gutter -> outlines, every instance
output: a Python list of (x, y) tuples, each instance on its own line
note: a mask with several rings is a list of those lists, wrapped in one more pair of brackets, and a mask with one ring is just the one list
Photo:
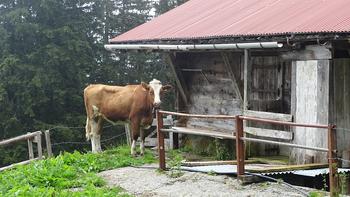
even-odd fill
[(255, 42), (253, 43), (241, 43), (219, 44), (189, 44), (179, 45), (157, 44), (108, 44), (104, 45), (105, 49), (114, 52), (112, 51), (119, 50), (162, 50), (167, 51), (174, 50), (178, 51), (199, 50), (215, 50), (238, 49), (250, 49), (273, 48), (279, 48), (283, 47), (283, 43), (273, 42)]

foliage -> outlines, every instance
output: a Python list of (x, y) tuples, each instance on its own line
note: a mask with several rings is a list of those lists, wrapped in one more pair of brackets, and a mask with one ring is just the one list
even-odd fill
[[(118, 52), (113, 54), (105, 50), (103, 46), (109, 39), (151, 19), (154, 15), (153, 10), (158, 14), (178, 5), (184, 1), (167, 1), (133, 0), (39, 0), (31, 1), (19, 0), (13, 1), (5, 0), (0, 2), (0, 120), (0, 139), (14, 137), (31, 131), (49, 129), (58, 125), (62, 126), (79, 127), (85, 125), (85, 112), (82, 93), (85, 86), (91, 83), (99, 83), (125, 85), (158, 78), (165, 83), (172, 83), (173, 80), (167, 67), (162, 60), (161, 54), (133, 53), (126, 53)], [(25, 159), (27, 156), (25, 144), (8, 149), (1, 149), (0, 166)], [(74, 129), (68, 128), (64, 130), (59, 130), (53, 141), (59, 142), (66, 141), (82, 141), (81, 136), (75, 134)], [(164, 108), (169, 109), (173, 108), (174, 93), (164, 103)], [(64, 150), (72, 151), (78, 147), (70, 146)]]
[(168, 165), (170, 169), (168, 175), (172, 178), (177, 178), (183, 175), (184, 173), (181, 171), (180, 166), (181, 168), (181, 163), (184, 159), (184, 157), (182, 155), (180, 150), (170, 150), (168, 154), (169, 154), (169, 158)]
[[(73, 153), (64, 153), (54, 158), (37, 161), (31, 164), (23, 166), (19, 166), (14, 169), (5, 171), (0, 174), (0, 195), (3, 196), (62, 196), (115, 196), (121, 192), (120, 188), (111, 189), (106, 187), (104, 180), (96, 175), (96, 173), (105, 170), (127, 166), (138, 165), (155, 162), (152, 154), (148, 150), (143, 158), (136, 158), (130, 157), (130, 147), (122, 146), (117, 148), (106, 151), (100, 154), (86, 153), (88, 154), (82, 154), (77, 151)], [(73, 190), (77, 187), (76, 191)]]

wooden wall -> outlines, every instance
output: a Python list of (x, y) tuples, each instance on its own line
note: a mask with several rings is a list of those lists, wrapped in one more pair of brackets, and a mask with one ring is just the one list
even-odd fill
[[(241, 101), (235, 93), (232, 80), (229, 75), (225, 67), (223, 59), (220, 53), (215, 53), (190, 53), (185, 62), (181, 66), (182, 71), (188, 90), (188, 94), (190, 104), (188, 107), (188, 112), (196, 114), (213, 114), (234, 115), (241, 114)], [(212, 120), (190, 119), (187, 123), (187, 127), (199, 127), (220, 129), (224, 132), (232, 132), (234, 128), (234, 121)], [(239, 71), (240, 67), (239, 61), (232, 65), (234, 71)]]
[(334, 72), (333, 70), (334, 88), (333, 94), (334, 99), (333, 104), (334, 108), (334, 112), (331, 111), (333, 118), (332, 122), (337, 125), (337, 142), (338, 156), (341, 156), (343, 151), (350, 151), (350, 141), (349, 143), (350, 137), (350, 59), (333, 59), (333, 66)]

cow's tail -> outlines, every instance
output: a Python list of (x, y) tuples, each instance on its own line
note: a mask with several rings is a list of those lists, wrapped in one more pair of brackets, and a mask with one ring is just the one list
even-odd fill
[(87, 119), (86, 120), (86, 128), (85, 126), (86, 134), (86, 139), (89, 140), (90, 140), (91, 127), (90, 118), (88, 106), (88, 103), (87, 90), (89, 87), (88, 85), (88, 87), (84, 89), (84, 102), (86, 110)]
[(88, 116), (86, 122), (86, 128), (85, 126), (86, 132), (86, 139), (89, 140), (90, 140), (90, 136), (91, 128), (89, 118)]

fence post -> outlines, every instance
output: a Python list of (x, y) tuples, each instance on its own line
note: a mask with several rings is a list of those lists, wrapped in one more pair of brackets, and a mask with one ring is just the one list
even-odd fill
[(336, 178), (337, 171), (336, 152), (335, 153), (336, 147), (336, 134), (335, 125), (329, 125), (328, 128), (328, 153), (329, 173), (329, 178), (330, 194), (332, 197), (337, 195), (338, 190), (338, 186)]
[(47, 130), (43, 133), (45, 134), (45, 138), (47, 151), (48, 157), (52, 157), (53, 156), (52, 151), (51, 141), (50, 136), (50, 132), (51, 131)]
[(131, 137), (129, 123), (126, 123), (124, 124), (126, 136), (127, 141), (127, 145), (131, 146), (129, 145), (131, 145), (131, 140), (132, 142)]
[(29, 160), (34, 159), (33, 144), (32, 142), (33, 138), (29, 138), (28, 140), (27, 138), (28, 148)]
[(165, 156), (164, 137), (164, 133), (160, 130), (163, 128), (163, 121), (162, 114), (161, 114), (158, 109), (156, 112), (157, 124), (157, 131), (158, 145), (159, 163), (159, 168), (163, 170), (165, 170), (166, 169)]
[(235, 119), (236, 119), (236, 150), (237, 168), (237, 175), (238, 177), (244, 175), (244, 162), (245, 158), (244, 153), (244, 143), (241, 137), (243, 137), (243, 119), (239, 118), (241, 117), (237, 115)]
[(34, 139), (35, 139), (35, 141), (37, 144), (38, 158), (38, 159), (42, 159), (42, 150), (41, 135), (41, 131), (40, 133), (36, 135)]

